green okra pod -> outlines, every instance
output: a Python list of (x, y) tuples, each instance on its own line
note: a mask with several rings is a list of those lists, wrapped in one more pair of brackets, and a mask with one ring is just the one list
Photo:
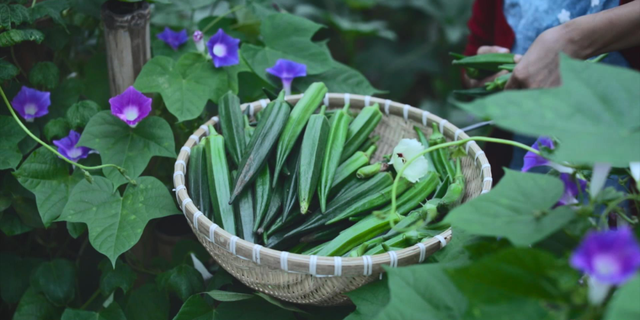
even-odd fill
[(324, 96), (327, 92), (327, 88), (323, 83), (317, 82), (310, 85), (293, 109), (278, 142), (276, 157), (276, 162), (273, 185), (275, 186), (277, 180), (281, 169), (284, 164), (287, 157), (293, 148), (300, 134), (306, 125), (310, 117), (319, 106)]
[(371, 146), (376, 145), (376, 143), (380, 140), (380, 136), (378, 135), (373, 135), (375, 136), (370, 137), (359, 147), (358, 151), (364, 151), (368, 150)]
[(227, 149), (234, 164), (238, 165), (245, 149), (246, 145), (244, 130), (245, 126), (244, 118), (240, 106), (240, 101), (238, 97), (229, 91), (219, 99), (218, 105), (220, 122), (220, 125)]
[(445, 194), (438, 203), (437, 207), (438, 215), (441, 216), (445, 215), (454, 207), (460, 204), (464, 195), (465, 189), (465, 179), (461, 169), (461, 162), (458, 157), (456, 164), (456, 172), (454, 182), (450, 184)]
[[(424, 149), (428, 149), (430, 146), (428, 140), (420, 128), (416, 126), (413, 127), (420, 141), (424, 148)], [(428, 153), (424, 155), (424, 156), (427, 161), (428, 165), (428, 171), (437, 171), (432, 157), (432, 153)], [(441, 175), (440, 178), (443, 179), (446, 177)]]
[(284, 195), (283, 189), (281, 185), (277, 185), (273, 191), (272, 197), (269, 204), (269, 207), (262, 222), (261, 227), (257, 231), (258, 234), (262, 234), (266, 232), (266, 231), (277, 218), (283, 203), (283, 199)]
[(472, 68), (480, 70), (495, 72), (500, 71), (499, 66), (507, 64), (511, 64), (515, 63), (514, 59), (515, 55), (510, 53), (490, 53), (486, 54), (471, 56), (467, 56), (453, 61), (452, 64), (458, 66), (468, 68)]
[(255, 179), (257, 174), (267, 163), (267, 159), (275, 148), (275, 145), (287, 121), (290, 111), (289, 107), (284, 101), (276, 100), (269, 104), (259, 122), (238, 166), (238, 175), (236, 179), (230, 201), (233, 202), (238, 195)]
[(268, 165), (267, 165), (262, 168), (257, 177), (255, 181), (254, 188), (254, 193), (255, 197), (254, 200), (255, 210), (254, 208), (255, 215), (253, 231), (256, 232), (260, 226), (262, 221), (267, 213), (272, 194), (270, 169)]
[[(250, 242), (254, 242), (254, 234), (253, 230), (255, 214), (254, 213), (253, 197), (253, 193), (251, 189), (247, 189), (243, 191), (239, 197), (239, 199), (234, 206), (236, 227), (236, 233), (243, 239)], [(238, 173), (234, 170), (231, 174), (235, 176)]]
[(324, 157), (329, 130), (329, 123), (324, 114), (326, 106), (323, 106), (319, 114), (315, 114), (310, 117), (302, 142), (300, 154), (300, 166), (298, 178), (298, 193), (300, 212), (305, 214), (308, 210), (316, 190), (321, 171), (322, 162)]
[(233, 207), (229, 200), (231, 196), (230, 183), (231, 179), (226, 158), (225, 146), (225, 142), (223, 137), (215, 131), (214, 127), (210, 125), (209, 128), (210, 135), (205, 139), (205, 148), (207, 167), (207, 173), (209, 184), (210, 197), (213, 205), (213, 214), (214, 222), (222, 227), (226, 231), (234, 235), (236, 234), (235, 227), (235, 216)]
[[(451, 182), (452, 182), (455, 175), (455, 170), (449, 158), (449, 148), (442, 148), (433, 151), (432, 158), (434, 161), (435, 166), (439, 174), (443, 177), (448, 176)], [(433, 132), (429, 139), (429, 143), (432, 147), (446, 142), (444, 135), (440, 132), (436, 123), (433, 123)]]
[(330, 240), (336, 237), (342, 230), (346, 229), (346, 224), (336, 224), (331, 227), (315, 231), (304, 236), (299, 240), (302, 242), (314, 242), (321, 241)]
[(326, 148), (322, 164), (320, 179), (318, 187), (318, 193), (321, 211), (322, 212), (326, 212), (326, 206), (329, 194), (335, 175), (337, 169), (339, 165), (342, 152), (347, 135), (350, 118), (351, 117), (346, 114), (349, 107), (348, 103), (343, 109), (334, 114), (331, 120), (329, 135), (327, 141)]
[[(347, 181), (354, 176), (354, 173), (358, 172), (364, 166), (369, 163), (370, 158), (377, 148), (374, 144), (366, 152), (358, 151), (345, 161), (337, 168), (332, 186), (332, 188), (338, 187)], [(377, 172), (368, 176), (368, 177), (372, 177), (374, 175), (378, 173)]]
[(388, 170), (389, 164), (385, 162), (379, 162), (360, 168), (356, 173), (356, 177), (359, 179), (366, 179), (380, 172), (384, 172)]
[[(396, 210), (395, 214), (403, 215), (415, 208), (431, 194), (436, 188), (439, 181), (437, 172), (428, 172), (425, 176), (398, 197), (396, 203)], [(390, 204), (379, 211), (389, 213), (391, 206)]]
[(390, 220), (395, 218), (380, 219), (374, 215), (370, 215), (354, 225), (345, 230), (332, 240), (318, 252), (318, 255), (329, 256), (341, 256), (362, 243), (377, 236), (390, 228)]
[(389, 239), (397, 235), (403, 233), (407, 229), (411, 227), (418, 222), (422, 220), (423, 221), (427, 219), (427, 215), (428, 209), (425, 205), (411, 212), (403, 219), (384, 235), (384, 239)]
[[(290, 171), (292, 171), (291, 175), (287, 176), (284, 183), (284, 193), (283, 198), (282, 217), (283, 221), (286, 221), (293, 208), (297, 201), (298, 197), (298, 180), (300, 164), (300, 149), (299, 147), (296, 153), (292, 159), (291, 164)], [(300, 213), (300, 210), (296, 209), (293, 214)]]
[(209, 187), (207, 179), (207, 164), (205, 152), (205, 139), (202, 139), (199, 144), (198, 144), (191, 149), (188, 172), (188, 190), (193, 202), (200, 211), (209, 219), (213, 219), (212, 207), (210, 198)]
[(343, 162), (353, 155), (358, 149), (368, 138), (371, 133), (375, 129), (382, 118), (382, 113), (377, 103), (372, 106), (364, 107), (356, 117), (349, 125), (345, 144), (340, 158), (340, 162)]

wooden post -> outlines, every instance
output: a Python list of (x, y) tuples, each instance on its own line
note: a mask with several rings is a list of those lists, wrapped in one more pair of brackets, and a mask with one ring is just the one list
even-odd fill
[(143, 66), (151, 57), (150, 40), (150, 5), (146, 2), (137, 2), (131, 3), (114, 0), (109, 0), (102, 5), (101, 15), (104, 23), (104, 31), (106, 44), (110, 89), (111, 97), (120, 94), (127, 88), (132, 85)]

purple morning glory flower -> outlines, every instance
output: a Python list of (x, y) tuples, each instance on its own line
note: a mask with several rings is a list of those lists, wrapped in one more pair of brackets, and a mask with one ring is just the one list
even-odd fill
[(624, 227), (616, 230), (612, 230), (601, 232), (591, 232), (587, 234), (580, 245), (573, 254), (570, 261), (572, 267), (584, 272), (598, 282), (603, 284), (616, 285), (622, 284), (631, 278), (640, 267), (640, 247), (630, 228)]
[(220, 28), (217, 33), (212, 36), (207, 43), (208, 50), (213, 60), (213, 62), (216, 68), (227, 66), (235, 65), (239, 63), (239, 57), (238, 53), (240, 40), (229, 36)]
[(110, 99), (109, 100), (112, 114), (127, 123), (129, 126), (134, 127), (151, 112), (151, 107), (152, 99), (147, 97), (137, 90), (132, 85), (121, 94)]
[(569, 205), (578, 203), (577, 197), (581, 194), (585, 194), (586, 190), (586, 185), (587, 183), (584, 179), (576, 178), (578, 183), (576, 185), (576, 182), (570, 174), (566, 173), (561, 173), (560, 178), (564, 184), (564, 193), (562, 197), (558, 201), (557, 206)]
[(265, 69), (267, 72), (273, 75), (279, 77), (282, 81), (286, 96), (291, 94), (291, 85), (294, 78), (299, 77), (303, 77), (307, 75), (307, 65), (299, 63), (290, 60), (284, 59), (278, 59), (276, 63), (273, 67)]
[[(550, 161), (541, 156), (529, 151), (524, 155), (524, 165), (521, 172), (528, 172), (531, 168), (541, 166), (549, 165)], [(536, 141), (532, 146), (532, 148), (539, 151), (540, 145), (544, 146), (550, 149), (554, 149), (555, 147), (553, 142), (551, 138), (545, 137), (539, 137)]]
[(17, 94), (13, 99), (11, 103), (14, 109), (28, 122), (33, 122), (34, 118), (42, 117), (48, 113), (48, 108), (51, 104), (50, 99), (50, 93), (22, 86), (21, 90)]
[(180, 46), (188, 41), (188, 37), (186, 29), (179, 31), (174, 31), (167, 27), (165, 27), (164, 31), (158, 34), (157, 33), (157, 38), (161, 40), (173, 48), (173, 50), (177, 50)]
[(87, 157), (92, 149), (80, 146), (78, 148), (77, 144), (80, 138), (80, 134), (72, 129), (68, 136), (59, 140), (53, 140), (53, 144), (58, 147), (58, 152), (68, 159), (72, 161), (76, 162), (80, 159), (88, 158)]
[(205, 52), (203, 38), (204, 34), (200, 31), (198, 30), (194, 32), (193, 36), (193, 40), (196, 46), (198, 52), (202, 52), (203, 53)]

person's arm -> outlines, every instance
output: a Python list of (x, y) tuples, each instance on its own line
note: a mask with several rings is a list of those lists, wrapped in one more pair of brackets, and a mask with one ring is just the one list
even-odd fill
[(563, 52), (573, 58), (584, 59), (600, 54), (632, 47), (640, 45), (640, 1), (637, 0), (624, 5), (597, 13), (580, 17), (566, 23), (543, 32), (534, 42), (516, 66), (510, 79), (506, 86), (507, 89), (552, 87), (560, 85), (560, 77), (558, 67), (559, 53)]

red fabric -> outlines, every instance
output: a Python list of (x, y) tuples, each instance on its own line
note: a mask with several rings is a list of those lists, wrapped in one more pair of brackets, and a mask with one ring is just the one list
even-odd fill
[[(470, 33), (464, 55), (475, 55), (479, 47), (486, 45), (493, 45), (508, 48), (512, 48), (515, 38), (513, 31), (507, 22), (503, 10), (503, 0), (476, 0), (473, 5), (472, 11), (472, 15), (468, 23)], [(621, 52), (633, 69), (640, 70), (640, 47), (634, 47), (629, 49), (623, 50)], [(619, 5), (623, 5), (635, 0), (621, 0)]]

